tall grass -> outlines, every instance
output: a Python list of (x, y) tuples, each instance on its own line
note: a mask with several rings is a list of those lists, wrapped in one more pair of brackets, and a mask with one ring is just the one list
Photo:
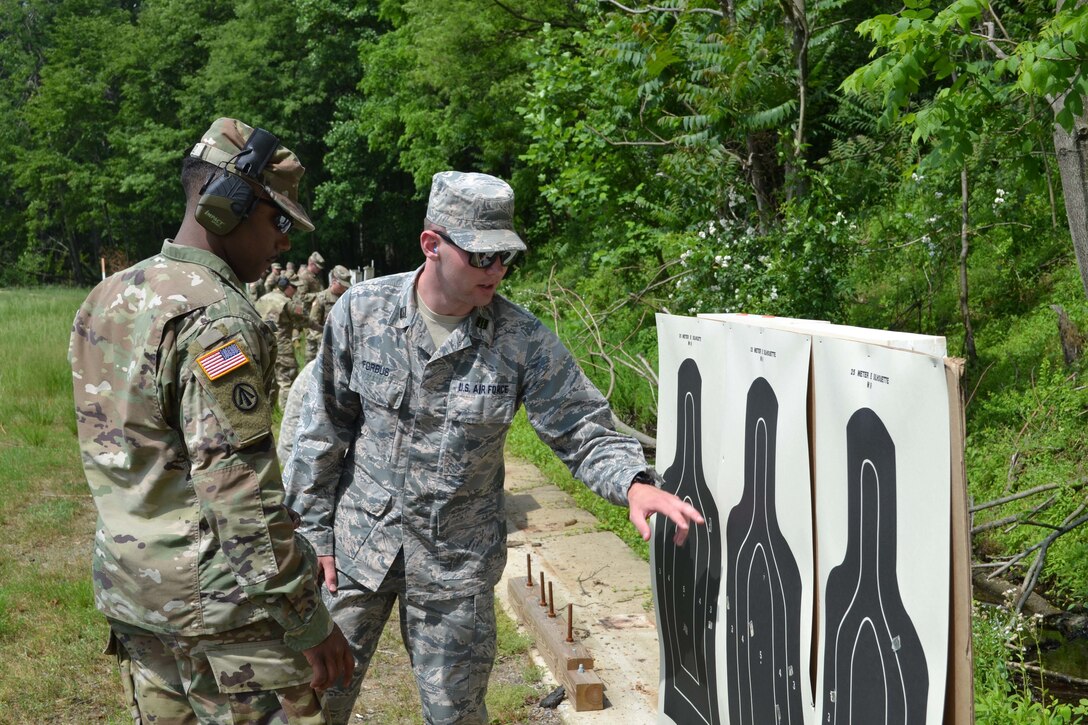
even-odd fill
[(87, 291), (58, 288), (0, 289), (0, 529), (0, 702), (0, 722), (21, 723), (125, 722), (113, 663), (101, 654), (107, 632), (104, 621), (94, 608), (89, 573), (90, 548), (94, 529), (94, 508), (83, 477), (76, 436), (67, 350), (71, 322)]

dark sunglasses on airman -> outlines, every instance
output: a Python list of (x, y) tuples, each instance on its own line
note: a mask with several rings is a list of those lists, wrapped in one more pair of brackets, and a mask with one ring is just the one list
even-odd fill
[(498, 259), (503, 267), (511, 267), (520, 254), (520, 250), (509, 250), (494, 252), (471, 252), (462, 248), (458, 245), (446, 234), (440, 231), (432, 230), (445, 241), (451, 245), (467, 254), (469, 264), (474, 267), (484, 269), (488, 268)]
[(278, 214), (273, 219), (273, 224), (280, 233), (285, 235), (289, 233), (293, 226), (293, 221), (291, 217), (282, 211), (280, 207), (272, 201), (258, 196), (257, 201), (267, 204), (277, 210)]

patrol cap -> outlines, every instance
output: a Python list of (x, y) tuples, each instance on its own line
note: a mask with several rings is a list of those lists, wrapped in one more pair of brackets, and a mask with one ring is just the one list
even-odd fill
[(469, 252), (492, 252), (512, 250), (526, 250), (526, 245), (514, 230), (513, 222), (514, 208), (514, 191), (506, 182), (494, 176), (473, 172), (444, 171), (433, 175), (428, 205), (425, 217), (426, 221), (445, 227), (449, 236), (456, 245)]
[(284, 269), (282, 264), (278, 262), (274, 262), (270, 267), (274, 270), (280, 270)]
[(281, 275), (277, 281), (277, 284), (280, 289), (284, 289), (288, 286), (295, 287), (297, 288), (297, 284), (296, 281), (287, 275)]
[(331, 275), (332, 279), (340, 282), (345, 285), (351, 285), (351, 276), (349, 270), (342, 265), (335, 265), (331, 271)]
[(318, 266), (319, 269), (324, 269), (325, 260), (319, 252), (315, 251), (308, 257), (308, 262), (313, 263)]
[[(279, 145), (256, 180), (282, 210), (292, 218), (296, 228), (306, 231), (314, 231), (314, 225), (298, 200), (298, 184), (305, 171), (296, 155), (283, 145)], [(216, 120), (190, 152), (190, 155), (237, 173), (235, 161), (253, 131), (253, 127), (235, 119), (222, 117)]]

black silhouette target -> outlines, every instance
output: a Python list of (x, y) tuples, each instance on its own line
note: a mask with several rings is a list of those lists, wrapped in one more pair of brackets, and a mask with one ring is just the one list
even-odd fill
[(664, 473), (665, 489), (688, 501), (700, 511), (706, 520), (705, 526), (693, 526), (684, 545), (680, 548), (674, 545), (675, 524), (664, 516), (658, 516), (654, 537), (656, 576), (655, 588), (665, 644), (663, 713), (682, 725), (719, 722), (715, 660), (715, 626), (721, 567), (721, 547), (717, 510), (703, 472), (701, 444), (701, 375), (693, 359), (685, 359), (678, 369), (677, 440), (673, 462)]
[(927, 664), (920, 640), (902, 601), (897, 579), (895, 445), (877, 413), (864, 407), (855, 412), (847, 424), (848, 501), (847, 546), (843, 562), (830, 571), (826, 587), (825, 651), (823, 688), (824, 722), (828, 725), (863, 723), (867, 725), (922, 725), (926, 720), (928, 689)]
[(741, 499), (729, 514), (726, 530), (726, 550), (729, 563), (726, 586), (727, 666), (730, 724), (735, 725), (771, 725), (803, 723), (801, 677), (808, 674), (800, 663), (801, 576), (792, 552), (781, 531), (775, 503), (776, 440), (779, 403), (772, 388), (765, 378), (757, 378), (749, 388), (745, 418), (744, 488)]

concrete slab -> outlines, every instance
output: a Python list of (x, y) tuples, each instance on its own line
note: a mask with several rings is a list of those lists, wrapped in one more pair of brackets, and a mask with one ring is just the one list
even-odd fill
[(556, 609), (565, 613), (568, 602), (573, 604), (575, 639), (581, 642), (594, 658), (594, 671), (605, 683), (605, 705), (604, 710), (577, 712), (566, 701), (558, 708), (564, 722), (576, 724), (651, 723), (656, 721), (658, 678), (658, 639), (653, 614), (649, 565), (612, 533), (596, 531), (596, 519), (576, 506), (572, 498), (550, 483), (530, 464), (513, 458), (507, 460), (508, 566), (495, 592), (508, 613), (514, 613), (507, 599), (507, 583), (510, 576), (526, 577), (526, 552), (532, 556), (534, 581), (543, 570), (547, 582), (552, 582)]

